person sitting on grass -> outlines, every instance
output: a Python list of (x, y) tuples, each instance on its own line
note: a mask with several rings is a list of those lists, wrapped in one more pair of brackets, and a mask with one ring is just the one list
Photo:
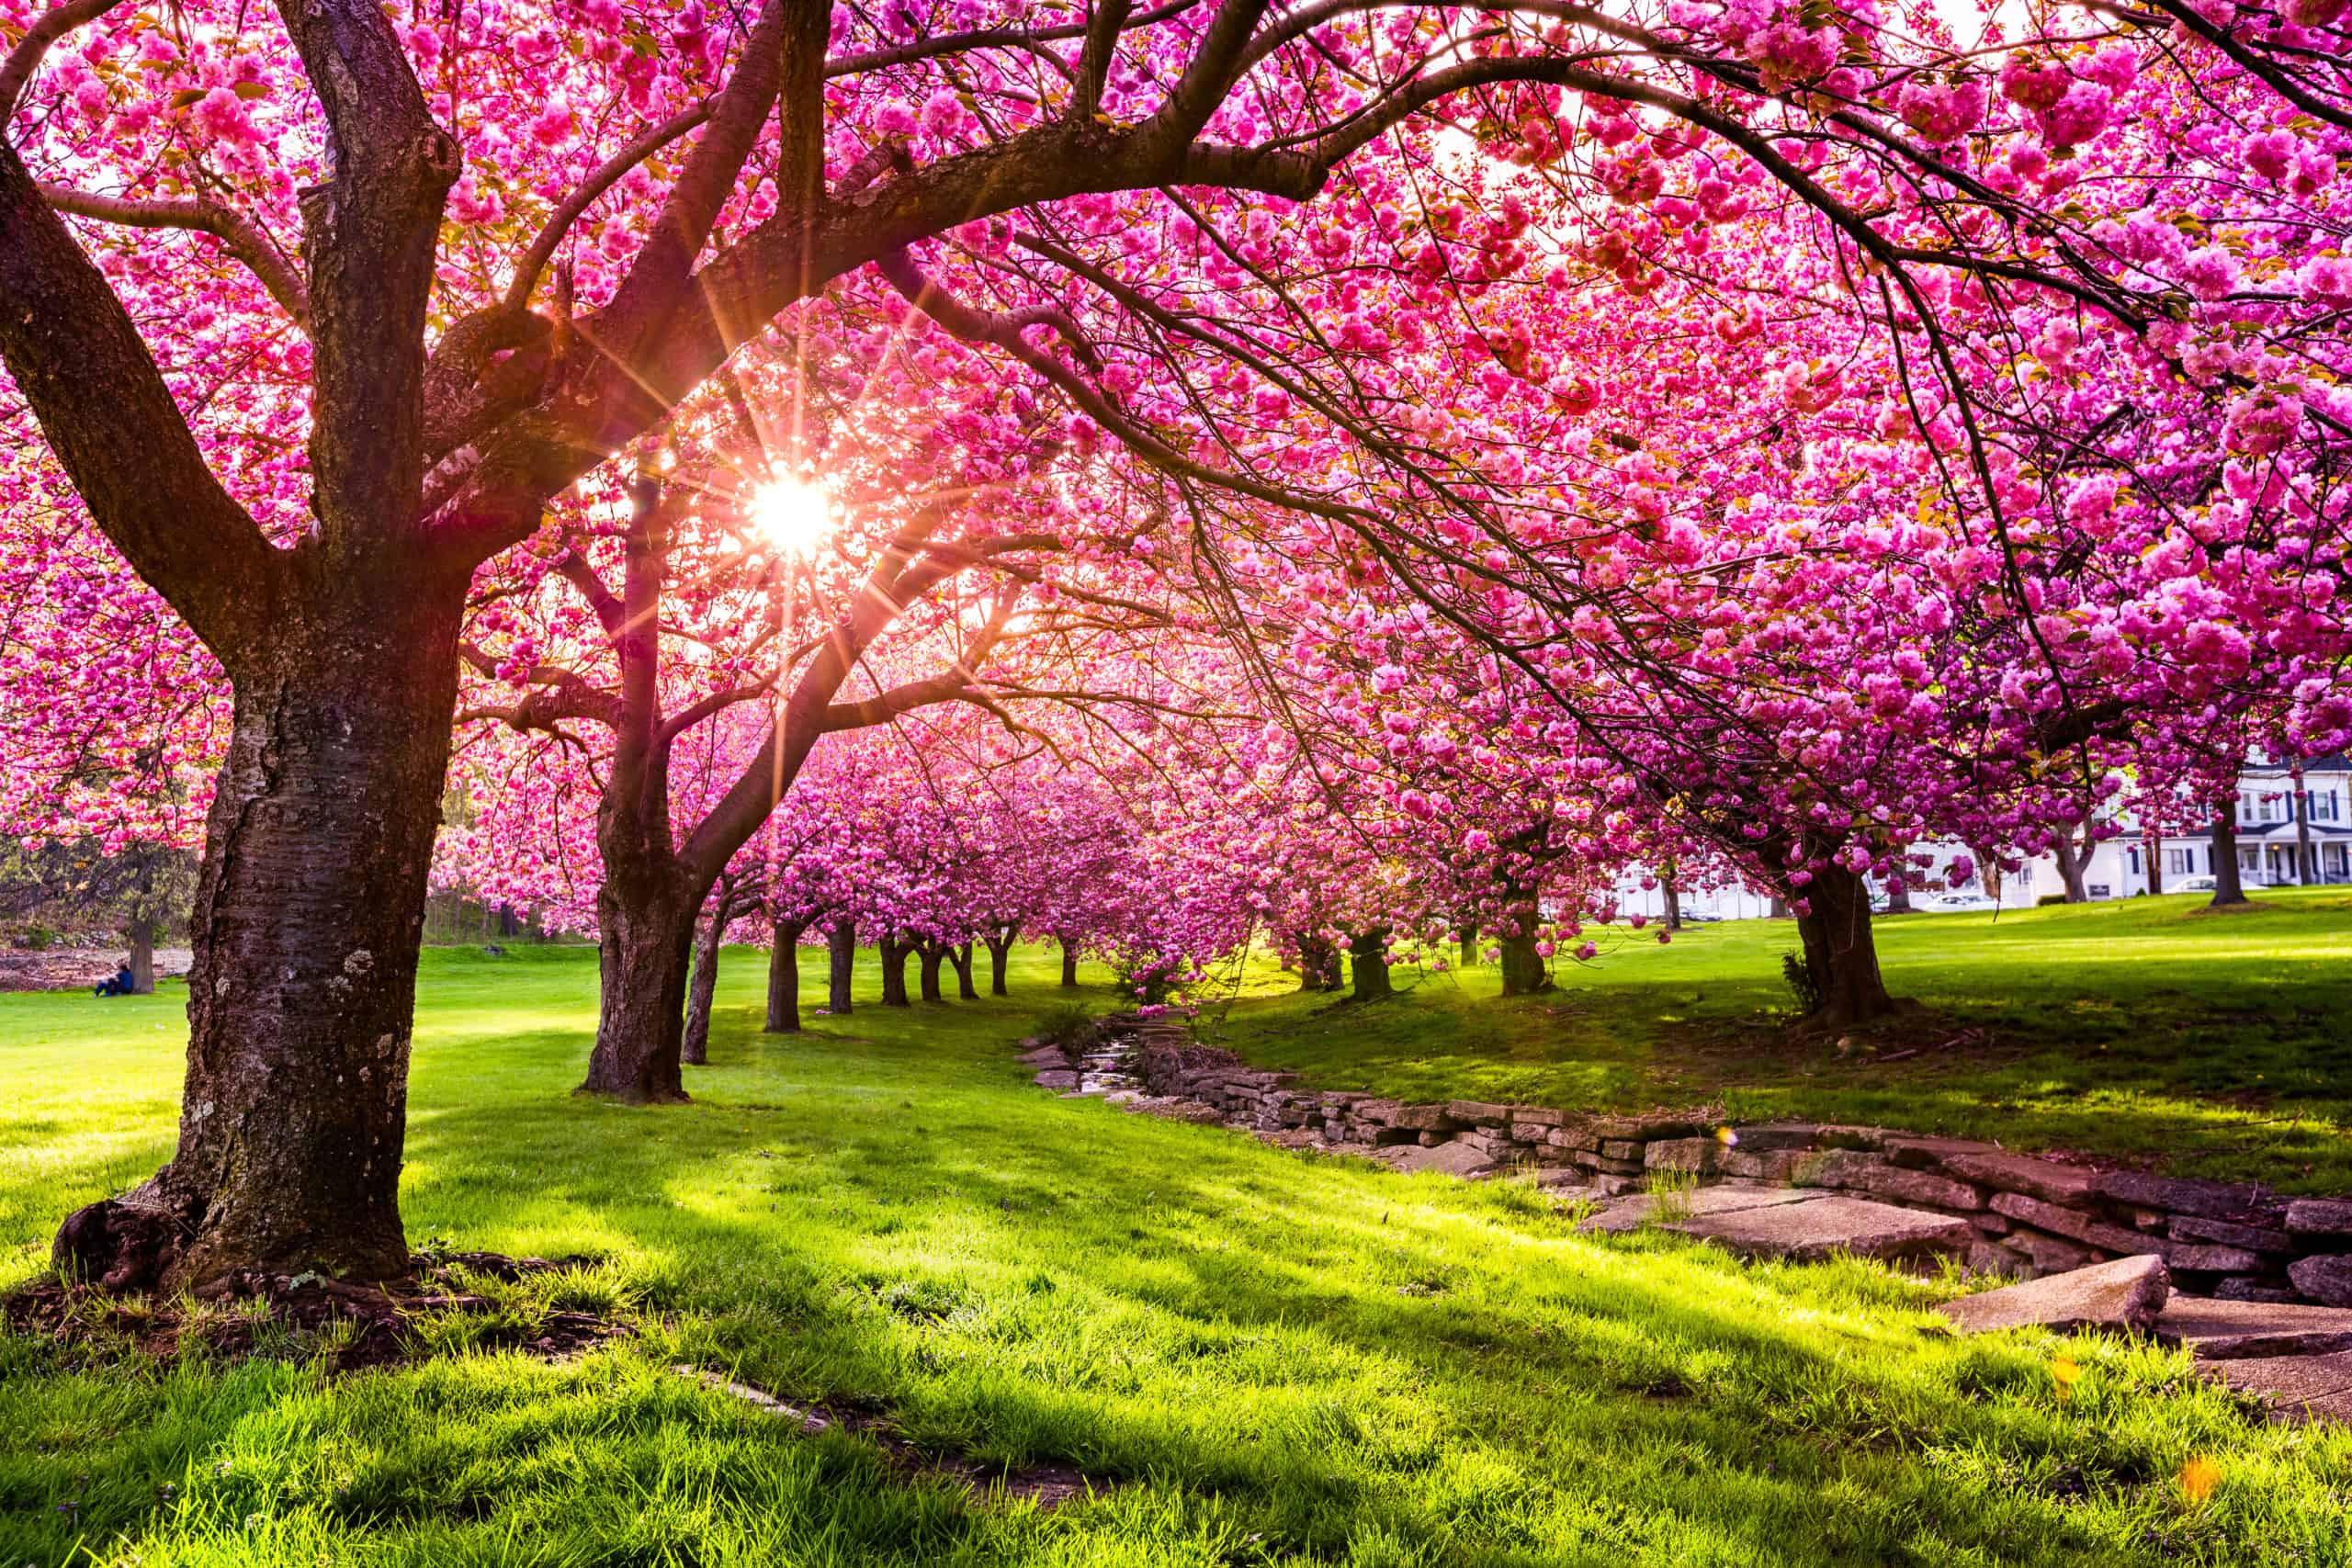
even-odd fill
[(127, 962), (120, 964), (115, 976), (97, 983), (93, 993), (99, 998), (133, 995), (136, 988), (132, 971)]

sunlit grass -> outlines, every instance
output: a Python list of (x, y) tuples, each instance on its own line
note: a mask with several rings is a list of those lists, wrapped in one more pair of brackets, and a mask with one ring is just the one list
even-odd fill
[[(581, 952), (509, 959), (429, 954), (420, 1015), (406, 1212), (413, 1236), (511, 1252), (605, 1254), (593, 1269), (496, 1296), (514, 1314), (572, 1302), (636, 1314), (643, 1337), (561, 1365), (467, 1348), (463, 1328), (438, 1327), (444, 1359), (352, 1377), (280, 1362), (66, 1371), (48, 1345), (0, 1337), (0, 1562), (167, 1563), (1623, 1564), (2330, 1562), (2352, 1553), (2341, 1497), (2352, 1438), (2267, 1427), (2154, 1348), (2029, 1336), (1957, 1342), (1922, 1310), (1939, 1290), (1862, 1264), (1749, 1269), (1667, 1236), (1590, 1239), (1527, 1186), (1465, 1184), (1275, 1152), (1224, 1130), (1150, 1122), (1030, 1088), (1010, 1043), (1058, 997), (1046, 959), (1021, 964), (1012, 1000), (856, 1013), (794, 1039), (752, 1034), (761, 975), (745, 954), (725, 974), (711, 1068), (692, 1071), (693, 1106), (638, 1111), (570, 1098), (589, 1046), (594, 959)], [(171, 1003), (0, 998), (0, 1274), (25, 1276), (65, 1207), (143, 1172), (167, 1147), (180, 1034)], [(795, 1400), (879, 1412), (914, 1444), (1001, 1466), (1057, 1461), (1097, 1476), (1102, 1494), (1052, 1514), (968, 1499), (897, 1469), (860, 1438), (809, 1438), (670, 1368), (707, 1364)], [(2178, 1480), (2200, 1457), (2218, 1469), (2199, 1501)], [(2061, 1351), (2083, 1371), (2063, 1393), (2050, 1369)]]
[(1931, 1016), (1870, 1040), (1789, 1042), (1782, 1029), (1793, 1004), (1779, 977), (1780, 955), (1798, 943), (1792, 922), (1758, 920), (1691, 928), (1665, 947), (1624, 930), (1597, 963), (1561, 966), (1558, 995), (1504, 1003), (1494, 967), (1398, 977), (1410, 995), (1366, 1009), (1290, 993), (1261, 967), (1222, 1021), (1226, 1041), (1256, 1061), (1299, 1070), (1316, 1084), (1421, 1100), (1457, 1098), (1614, 1110), (1722, 1100), (1741, 1118), (1805, 1117), (1987, 1137), (2027, 1148), (2068, 1148), (2166, 1161), (2177, 1172), (2266, 1179), (2293, 1190), (2352, 1191), (2352, 889), (2265, 890), (2254, 910), (2216, 916), (2192, 897), (1994, 913), (1903, 917), (1878, 922), (1878, 944), (1889, 989), (1928, 1005)]

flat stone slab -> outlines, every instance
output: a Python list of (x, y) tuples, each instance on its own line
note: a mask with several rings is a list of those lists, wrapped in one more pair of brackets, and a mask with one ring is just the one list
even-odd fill
[(2188, 1346), (2203, 1360), (2315, 1356), (2352, 1350), (2352, 1309), (2294, 1303), (2275, 1303), (2174, 1295), (2155, 1320), (2152, 1331), (2161, 1342)]
[(1463, 1177), (1487, 1173), (1495, 1164), (1485, 1152), (1462, 1142), (1451, 1142), (1432, 1147), (1422, 1147), (1417, 1145), (1395, 1145), (1381, 1148), (1377, 1155), (1397, 1170), (1409, 1173), (1434, 1171)]
[(2278, 1416), (2288, 1419), (2352, 1420), (2352, 1350), (2329, 1354), (2236, 1359), (2212, 1361), (2208, 1372), (2238, 1393), (2264, 1396), (2272, 1402)]
[(1962, 1254), (1975, 1235), (1967, 1220), (1849, 1197), (1815, 1195), (1803, 1201), (1747, 1207), (1668, 1224), (1666, 1228), (1715, 1242), (1742, 1257), (1812, 1261), (1840, 1254), (1883, 1259)]
[(1058, 1090), (1076, 1090), (1080, 1084), (1080, 1076), (1073, 1070), (1048, 1070), (1037, 1073), (1034, 1080), (1037, 1087)]
[(2062, 1333), (2084, 1327), (2112, 1328), (2132, 1333), (2147, 1333), (2165, 1305), (2170, 1288), (2169, 1274), (2161, 1258), (2143, 1254), (1939, 1303), (1937, 1309), (1962, 1333), (1980, 1333), (2039, 1325)]
[[(1780, 1206), (1820, 1201), (1820, 1194), (1802, 1190), (1737, 1183), (1725, 1183), (1690, 1191), (1680, 1201), (1666, 1204), (1668, 1212), (1676, 1215), (1675, 1224), (1712, 1216), (1762, 1207)], [(1656, 1196), (1645, 1194), (1630, 1198), (1586, 1219), (1579, 1229), (1604, 1234), (1623, 1234), (1653, 1222), (1660, 1205)]]

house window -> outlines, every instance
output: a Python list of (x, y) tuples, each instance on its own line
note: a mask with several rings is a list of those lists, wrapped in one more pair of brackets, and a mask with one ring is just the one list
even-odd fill
[(2260, 851), (2253, 847), (2241, 847), (2238, 851), (2238, 860), (2242, 871), (2252, 872), (2258, 870)]
[(2141, 860), (2140, 852), (2137, 847), (2130, 847), (2126, 852), (2130, 871), (2135, 875), (2141, 871)]
[(2308, 795), (2311, 819), (2318, 821), (2338, 821), (2339, 799), (2336, 792), (2331, 789), (2324, 792), (2313, 792)]
[(2256, 807), (2256, 822), (2268, 823), (2278, 820), (2278, 803), (2274, 795), (2265, 795), (2257, 797)]
[(2167, 875), (2186, 875), (2196, 872), (2194, 849), (2171, 848), (2165, 851), (2165, 868)]

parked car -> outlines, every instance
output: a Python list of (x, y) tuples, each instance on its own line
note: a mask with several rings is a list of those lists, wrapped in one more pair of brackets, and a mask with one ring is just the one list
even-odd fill
[(2203, 892), (2210, 893), (2217, 889), (2216, 878), (2211, 875), (2201, 875), (2186, 878), (2173, 885), (2167, 891), (2185, 893)]
[(1940, 912), (1969, 911), (1999, 908), (1996, 901), (1976, 892), (1953, 892), (1927, 898), (1919, 901), (1921, 908)]

